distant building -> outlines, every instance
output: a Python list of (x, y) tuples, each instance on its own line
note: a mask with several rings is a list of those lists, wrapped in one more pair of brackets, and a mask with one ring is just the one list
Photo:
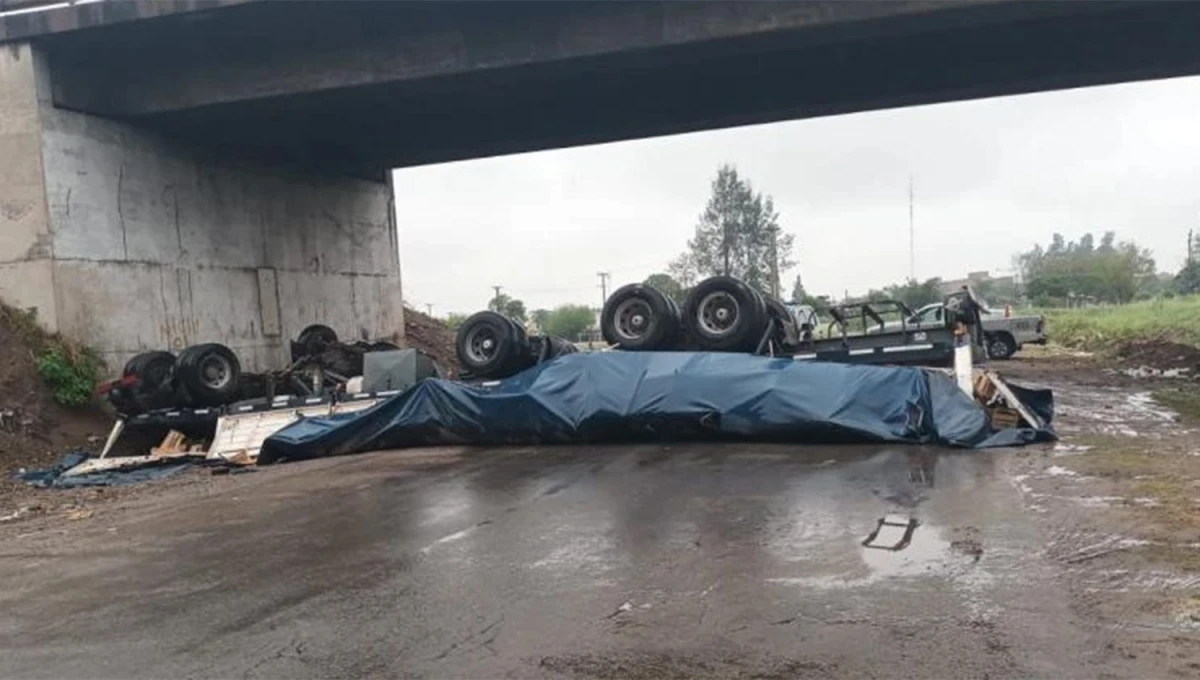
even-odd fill
[(978, 288), (983, 284), (987, 284), (990, 289), (1008, 291), (1015, 290), (1017, 280), (1012, 275), (996, 277), (990, 276), (989, 271), (979, 271), (969, 272), (965, 278), (942, 281), (941, 286), (942, 293), (947, 295), (961, 290), (965, 285), (974, 288)]

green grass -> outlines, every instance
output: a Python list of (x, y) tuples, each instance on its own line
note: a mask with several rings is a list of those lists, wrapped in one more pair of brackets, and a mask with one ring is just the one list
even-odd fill
[(1129, 341), (1148, 340), (1162, 340), (1200, 347), (1200, 296), (1192, 296), (1139, 302), (1123, 305), (1069, 309), (1049, 309), (1036, 311), (1046, 316), (1047, 332), (1053, 342), (1077, 349), (1093, 351), (1106, 351)]
[(91, 402), (100, 366), (95, 354), (87, 347), (67, 340), (58, 335), (45, 332), (38, 323), (33, 311), (19, 309), (0, 303), (0, 322), (8, 326), (21, 342), (33, 352), (36, 370), (44, 382), (50, 387), (54, 400), (64, 406), (76, 408), (87, 405)]
[(1165, 389), (1154, 392), (1152, 396), (1156, 402), (1178, 413), (1184, 421), (1192, 424), (1200, 423), (1200, 389), (1188, 387)]

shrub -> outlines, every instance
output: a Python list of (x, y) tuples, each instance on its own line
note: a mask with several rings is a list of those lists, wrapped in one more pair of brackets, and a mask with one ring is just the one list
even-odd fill
[(78, 407), (88, 404), (91, 400), (96, 379), (97, 363), (94, 357), (86, 350), (70, 351), (61, 345), (53, 344), (36, 357), (36, 366), (39, 374), (51, 389), (56, 402), (66, 407)]

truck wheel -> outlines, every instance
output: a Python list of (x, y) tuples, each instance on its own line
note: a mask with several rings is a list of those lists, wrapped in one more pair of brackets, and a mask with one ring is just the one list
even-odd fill
[(456, 337), (456, 354), (461, 364), (477, 377), (496, 378), (505, 377), (518, 367), (525, 343), (524, 335), (510, 319), (496, 312), (482, 311), (471, 316), (459, 327)]
[(547, 354), (549, 358), (556, 358), (563, 355), (576, 353), (578, 351), (574, 344), (560, 337), (549, 337), (545, 340), (549, 343), (549, 348)]
[[(175, 393), (173, 383), (176, 357), (168, 351), (153, 351), (136, 355), (128, 361), (123, 370), (123, 376), (138, 378), (135, 383), (121, 390), (120, 394), (110, 392), (110, 400), (120, 412), (131, 415), (128, 411), (143, 412), (171, 407), (176, 405)], [(113, 400), (114, 396), (122, 403)]]
[(335, 331), (326, 325), (318, 324), (313, 324), (304, 328), (297, 337), (297, 342), (304, 347), (308, 354), (318, 354), (328, 346), (338, 343), (338, 337)]
[(1001, 332), (984, 336), (987, 343), (988, 355), (989, 359), (1002, 360), (1006, 360), (1012, 357), (1016, 353), (1017, 349), (1016, 343), (1012, 336), (1007, 333)]
[(677, 309), (663, 293), (655, 288), (641, 283), (635, 283), (618, 288), (607, 300), (601, 313), (601, 331), (606, 342), (625, 350), (640, 351), (669, 349), (677, 337), (679, 328), (679, 315)]
[(799, 341), (799, 332), (792, 314), (782, 302), (772, 296), (763, 296), (766, 307), (767, 319), (775, 322), (773, 339), (781, 349), (789, 348)]
[(712, 351), (753, 351), (760, 340), (765, 328), (767, 316), (766, 307), (762, 295), (741, 280), (727, 276), (715, 276), (700, 282), (687, 297), (684, 314), (685, 321), (700, 349)]
[(179, 356), (175, 368), (175, 374), (187, 393), (197, 405), (218, 406), (233, 402), (237, 399), (240, 391), (241, 373), (240, 362), (235, 353), (229, 348), (219, 343), (207, 343), (186, 348)]

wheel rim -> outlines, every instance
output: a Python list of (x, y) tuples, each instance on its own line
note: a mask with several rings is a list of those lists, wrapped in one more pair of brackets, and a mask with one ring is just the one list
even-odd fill
[(619, 338), (624, 341), (634, 341), (643, 338), (648, 332), (651, 326), (650, 322), (653, 314), (648, 303), (640, 298), (631, 298), (620, 303), (614, 312), (614, 330)]
[(215, 390), (225, 389), (233, 379), (233, 368), (230, 362), (224, 357), (215, 354), (204, 357), (200, 362), (199, 371), (200, 378), (205, 387)]
[(470, 361), (478, 365), (487, 364), (495, 358), (499, 349), (499, 339), (494, 329), (488, 326), (477, 326), (469, 331), (464, 343), (465, 352)]
[(169, 360), (163, 360), (152, 363), (146, 367), (141, 378), (142, 383), (156, 388), (164, 384), (167, 380), (173, 365), (173, 361)]
[(997, 357), (1007, 355), (1007, 344), (1002, 340), (993, 340), (990, 347), (991, 355)]
[(730, 334), (737, 327), (740, 317), (740, 306), (734, 297), (724, 291), (716, 291), (703, 297), (697, 307), (696, 320), (699, 327), (705, 334), (712, 336), (722, 336)]

